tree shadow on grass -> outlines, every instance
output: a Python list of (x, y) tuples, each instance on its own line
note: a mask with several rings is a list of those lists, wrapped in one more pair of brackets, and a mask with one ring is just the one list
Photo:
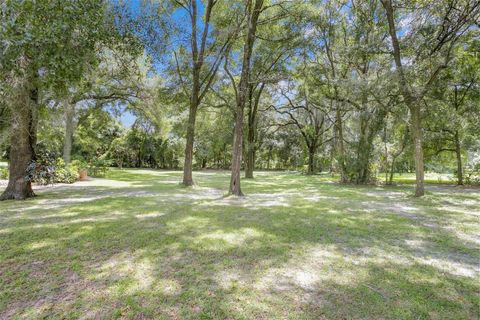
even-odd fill
[[(476, 270), (475, 252), (470, 245), (447, 230), (423, 225), (413, 219), (391, 212), (352, 206), (358, 199), (347, 192), (320, 186), (326, 197), (313, 202), (285, 196), (288, 206), (272, 205), (255, 211), (244, 201), (234, 201), (220, 207), (210, 193), (201, 196), (203, 191), (213, 188), (219, 181), (201, 181), (206, 186), (190, 190), (199, 197), (175, 197), (181, 188), (155, 179), (136, 179), (130, 187), (120, 188), (100, 187), (81, 189), (74, 186), (66, 194), (59, 190), (31, 202), (45, 201), (46, 207), (27, 210), (16, 203), (1, 218), (0, 286), (0, 318), (16, 315), (24, 318), (63, 317), (110, 318), (176, 318), (180, 319), (223, 318), (302, 318), (309, 319), (330, 318), (478, 318), (478, 285), (470, 275), (455, 272), (453, 262), (458, 262), (466, 270)], [(54, 202), (60, 198), (85, 198), (80, 202)], [(287, 193), (298, 187), (290, 185), (282, 189)], [(132, 189), (141, 192), (129, 197), (127, 192)], [(374, 208), (376, 196), (363, 196), (371, 199)], [(339, 199), (329, 202), (329, 194)], [(425, 205), (412, 201), (411, 205)]]

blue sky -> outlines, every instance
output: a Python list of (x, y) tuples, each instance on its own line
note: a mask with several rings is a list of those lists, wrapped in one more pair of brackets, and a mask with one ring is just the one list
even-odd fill
[[(133, 17), (137, 18), (142, 15), (142, 11), (147, 14), (151, 13), (151, 8), (145, 10), (145, 7), (142, 8), (142, 5), (149, 5), (148, 3), (141, 0), (129, 0), (124, 2), (123, 2), (131, 15)], [(179, 8), (174, 11), (170, 16), (171, 20), (175, 25), (183, 27), (187, 24), (190, 25), (190, 22), (187, 14), (184, 9)], [(126, 110), (123, 111), (119, 119), (124, 126), (129, 127), (134, 123), (136, 118), (134, 114)], [(198, 1), (197, 5), (198, 17), (198, 27), (202, 29), (203, 25), (201, 18), (203, 14), (204, 7), (202, 1)], [(154, 72), (161, 72), (162, 68), (162, 61), (154, 61)], [(118, 4), (120, 0), (112, 0), (113, 2)], [(147, 54), (149, 50), (147, 45), (146, 50)], [(198, 34), (202, 34), (201, 33), (200, 29)], [(174, 40), (173, 43), (177, 43)], [(169, 40), (173, 40), (172, 38)]]
[(126, 127), (131, 127), (135, 121), (136, 119), (135, 115), (128, 111), (124, 111), (120, 117), (120, 120), (122, 124)]

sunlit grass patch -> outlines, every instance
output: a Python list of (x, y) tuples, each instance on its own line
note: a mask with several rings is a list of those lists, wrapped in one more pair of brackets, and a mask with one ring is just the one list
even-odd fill
[(281, 172), (258, 172), (255, 179), (242, 182), (246, 198), (225, 197), (229, 179), (228, 172), (199, 171), (194, 173), (195, 188), (180, 186), (181, 172), (156, 170), (114, 170), (108, 173), (107, 179), (39, 190), (37, 198), (21, 202), (0, 202), (0, 318), (49, 318), (202, 319), (339, 319), (424, 319), (429, 318), (474, 319), (479, 317), (479, 235), (480, 189), (458, 189), (452, 186), (428, 186), (426, 198), (418, 199), (411, 196), (413, 188), (409, 185), (386, 187), (340, 185), (327, 175), (310, 176)]

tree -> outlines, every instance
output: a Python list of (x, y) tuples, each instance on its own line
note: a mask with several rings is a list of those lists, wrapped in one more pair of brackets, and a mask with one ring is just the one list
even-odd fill
[(111, 106), (117, 109), (121, 109), (121, 105), (131, 102), (133, 104), (140, 98), (145, 99), (149, 88), (146, 82), (148, 65), (148, 60), (143, 57), (136, 59), (137, 55), (135, 52), (120, 51), (115, 48), (103, 48), (97, 55), (98, 65), (93, 68), (89, 68), (78, 82), (70, 87), (62, 98), (60, 103), (63, 107), (65, 122), (63, 157), (65, 164), (70, 163), (72, 149), (73, 137), (76, 125), (75, 120), (79, 108), (101, 108), (105, 106)]
[[(477, 19), (480, 11), (480, 5), (479, 1), (461, 0), (444, 0), (426, 5), (420, 9), (413, 2), (413, 8), (410, 13), (417, 23), (410, 23), (411, 30), (397, 29), (396, 14), (401, 13), (403, 19), (407, 19), (406, 13), (399, 10), (393, 5), (392, 0), (381, 0), (386, 13), (391, 43), (392, 52), (398, 78), (398, 85), (404, 101), (410, 112), (410, 122), (414, 148), (414, 154), (416, 177), (416, 183), (415, 196), (419, 197), (424, 195), (424, 169), (422, 112), (422, 100), (435, 83), (438, 77), (450, 64), (455, 45), (462, 36)], [(413, 50), (408, 50), (409, 56), (405, 47), (407, 41), (414, 46)], [(399, 40), (398, 32), (407, 33)], [(420, 19), (426, 15), (428, 19)], [(402, 47), (401, 39), (405, 40)]]
[[(272, 106), (280, 116), (279, 123), (280, 126), (295, 126), (300, 133), (307, 149), (308, 157), (308, 166), (307, 173), (312, 174), (316, 173), (317, 169), (315, 162), (316, 155), (319, 148), (333, 139), (327, 138), (326, 133), (330, 131), (332, 124), (329, 120), (323, 105), (325, 103), (325, 99), (318, 101), (318, 98), (312, 97), (306, 77), (304, 64), (303, 69), (300, 76), (304, 79), (299, 81), (299, 87), (293, 87), (290, 85), (284, 85), (279, 87), (279, 92), (280, 98), (276, 100), (285, 100), (286, 104), (279, 106)], [(295, 97), (290, 97), (292, 91), (297, 93)]]
[[(235, 91), (236, 95), (235, 124), (232, 157), (232, 170), (230, 184), (229, 193), (238, 196), (243, 196), (240, 184), (240, 171), (242, 163), (243, 123), (245, 105), (249, 96), (249, 87), (252, 52), (255, 40), (258, 21), (264, 5), (264, 0), (247, 0), (245, 5), (247, 22), (246, 27), (243, 49), (243, 53), (242, 68), (240, 80), (238, 87)], [(233, 80), (232, 85), (236, 86)]]
[(286, 67), (287, 61), (292, 55), (294, 50), (299, 44), (296, 38), (296, 34), (292, 32), (289, 25), (279, 24), (274, 26), (270, 26), (258, 39), (258, 48), (253, 52), (252, 63), (252, 75), (249, 84), (249, 95), (247, 105), (247, 123), (245, 173), (245, 178), (253, 178), (253, 172), (255, 168), (255, 155), (258, 148), (258, 120), (262, 97), (268, 88), (286, 77)]
[[(193, 159), (195, 132), (195, 125), (198, 108), (211, 87), (223, 58), (224, 54), (228, 47), (232, 38), (237, 33), (236, 22), (228, 28), (225, 24), (217, 27), (223, 27), (225, 32), (214, 32), (212, 27), (214, 15), (220, 15), (220, 10), (214, 11), (219, 4), (218, 0), (207, 0), (205, 5), (202, 4), (203, 18), (199, 23), (199, 5), (200, 1), (196, 0), (187, 1), (177, 0), (172, 1), (187, 13), (190, 20), (189, 44), (190, 66), (190, 72), (189, 79), (185, 79), (180, 63), (180, 52), (175, 52), (174, 55), (177, 73), (183, 90), (189, 98), (189, 103), (186, 138), (183, 183), (186, 187), (194, 184), (192, 173), (193, 167)], [(181, 46), (178, 51), (184, 51)], [(235, 20), (234, 16), (230, 17)]]
[(0, 199), (24, 199), (34, 195), (30, 182), (26, 177), (26, 169), (35, 159), (36, 132), (38, 117), (38, 110), (42, 97), (42, 91), (48, 90), (63, 91), (82, 75), (87, 61), (94, 62), (94, 53), (98, 42), (115, 33), (112, 24), (107, 23), (106, 18), (107, 5), (102, 1), (91, 0), (79, 2), (70, 0), (52, 3), (46, 0), (32, 1), (6, 1), (1, 5), (0, 37), (2, 41), (0, 45), (0, 81), (8, 97), (12, 120), (9, 184)]

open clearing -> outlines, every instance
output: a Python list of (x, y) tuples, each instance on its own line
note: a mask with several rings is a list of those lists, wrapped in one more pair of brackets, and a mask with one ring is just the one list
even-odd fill
[(40, 188), (37, 198), (25, 201), (0, 203), (0, 318), (103, 319), (107, 318), (144, 319), (337, 319), (479, 319), (479, 301), (480, 189), (430, 184), (424, 198), (412, 198), (413, 186), (379, 187), (350, 186), (333, 183), (325, 176), (307, 176), (291, 173), (257, 173), (256, 179), (242, 182), (247, 198), (224, 198), (230, 176), (225, 172), (197, 172), (194, 177), (199, 185), (191, 189), (180, 186), (181, 173), (172, 171), (134, 170), (112, 170), (106, 179)]

